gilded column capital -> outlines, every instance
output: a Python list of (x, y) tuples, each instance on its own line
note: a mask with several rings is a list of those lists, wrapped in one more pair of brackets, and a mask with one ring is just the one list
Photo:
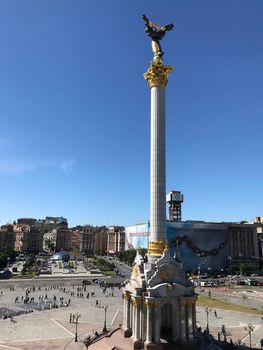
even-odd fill
[(128, 291), (124, 291), (123, 294), (124, 299), (129, 300), (131, 299), (131, 293)]
[(185, 306), (187, 304), (187, 300), (185, 299), (181, 299), (180, 301), (180, 305), (183, 306)]
[(141, 298), (137, 298), (133, 297), (131, 298), (133, 305), (137, 307), (137, 306), (141, 305), (141, 301), (142, 303)]
[(147, 308), (153, 308), (155, 304), (154, 300), (150, 299), (152, 300), (148, 299), (145, 299), (145, 304)]
[(194, 304), (194, 299), (190, 298), (192, 299), (187, 299), (186, 301), (186, 305), (190, 306)]
[(158, 86), (165, 87), (166, 87), (168, 80), (169, 79), (167, 79), (170, 73), (172, 72), (173, 68), (172, 66), (168, 66), (162, 65), (158, 66), (153, 64), (152, 63), (150, 67), (144, 75), (145, 80), (147, 80), (150, 88), (155, 87), (160, 87)]
[(148, 255), (157, 256), (162, 256), (163, 253), (165, 249), (167, 249), (168, 246), (166, 241), (151, 241), (149, 242), (148, 251)]
[(159, 300), (155, 300), (154, 302), (154, 306), (155, 308), (159, 308), (161, 305), (161, 301)]

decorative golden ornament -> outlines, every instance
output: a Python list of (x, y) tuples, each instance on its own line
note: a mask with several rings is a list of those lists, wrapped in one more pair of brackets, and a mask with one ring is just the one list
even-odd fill
[(180, 299), (180, 304), (181, 306), (185, 306), (187, 302), (187, 300), (186, 299), (182, 299), (181, 301)]
[(150, 300), (146, 299), (145, 302), (145, 306), (146, 304), (147, 308), (151, 308), (154, 307), (154, 300)]
[(138, 266), (136, 264), (133, 268), (132, 273), (135, 277), (139, 276), (140, 272), (140, 270)]
[(193, 303), (193, 299), (187, 299), (186, 301), (186, 305), (191, 306)]
[(161, 305), (161, 301), (157, 300), (154, 301), (154, 306), (155, 308), (159, 308)]
[(168, 77), (171, 72), (172, 72), (173, 68), (172, 66), (166, 66), (162, 64), (160, 64), (156, 65), (152, 63), (150, 67), (144, 75), (145, 80), (147, 80), (149, 84), (150, 88), (155, 87), (166, 87), (168, 81)]
[(141, 305), (141, 299), (139, 299), (132, 297), (132, 299), (131, 299), (134, 306), (138, 306)]
[(130, 300), (131, 298), (131, 293), (127, 291), (126, 290), (123, 294), (123, 295), (126, 300)]
[(148, 254), (149, 255), (158, 256), (162, 256), (163, 253), (166, 248), (167, 250), (167, 242), (165, 241), (151, 241), (150, 243), (149, 241)]

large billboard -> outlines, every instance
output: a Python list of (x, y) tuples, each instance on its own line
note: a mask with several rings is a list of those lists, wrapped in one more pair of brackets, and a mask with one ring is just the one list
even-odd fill
[[(192, 221), (186, 221), (184, 222), (167, 222), (167, 239), (169, 243), (171, 254), (173, 254), (176, 246), (179, 248), (180, 256), (183, 263), (188, 271), (196, 270), (199, 266), (200, 272), (218, 269), (228, 266), (229, 247), (228, 236), (228, 225), (221, 223), (212, 223)], [(141, 224), (139, 225), (130, 226), (125, 229), (126, 235), (126, 242), (125, 249), (136, 248), (148, 248), (149, 237), (151, 228), (149, 224)]]
[(148, 248), (149, 237), (150, 231), (150, 225), (146, 224), (137, 224), (139, 225), (130, 226), (125, 228), (125, 237), (126, 235), (125, 244), (125, 250), (134, 248), (135, 249), (144, 248)]
[(167, 222), (167, 239), (172, 251), (178, 245), (181, 259), (188, 271), (194, 270), (199, 267), (201, 273), (204, 271), (217, 270), (228, 266), (229, 247), (228, 234), (228, 225), (221, 223), (191, 222), (184, 221), (186, 222)]

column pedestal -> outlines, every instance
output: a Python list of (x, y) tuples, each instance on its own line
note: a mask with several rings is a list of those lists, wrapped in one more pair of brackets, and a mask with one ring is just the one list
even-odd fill
[(144, 344), (144, 350), (163, 350), (164, 348), (162, 343), (156, 344), (152, 343), (148, 343), (147, 340)]

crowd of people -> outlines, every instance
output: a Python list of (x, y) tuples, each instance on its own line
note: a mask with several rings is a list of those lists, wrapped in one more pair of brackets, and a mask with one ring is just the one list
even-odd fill
[[(82, 284), (81, 286), (77, 286), (73, 285), (67, 287), (55, 285), (47, 286), (37, 286), (33, 285), (20, 288), (13, 286), (10, 287), (9, 290), (17, 293), (14, 298), (14, 302), (17, 308), (27, 308), (16, 311), (7, 309), (0, 316), (0, 318), (4, 319), (9, 318), (14, 322), (14, 316), (17, 316), (31, 312), (35, 310), (41, 311), (49, 309), (62, 307), (66, 307), (70, 306), (72, 301), (75, 298), (84, 298), (88, 299), (94, 297), (95, 297), (95, 292), (92, 286), (87, 286)], [(107, 291), (108, 287), (104, 286), (100, 286), (102, 292), (108, 296), (114, 296), (114, 287), (110, 287), (108, 294)], [(94, 303), (94, 307), (101, 307), (102, 304), (100, 300), (96, 299)], [(4, 295), (3, 291), (0, 291), (0, 296)]]

